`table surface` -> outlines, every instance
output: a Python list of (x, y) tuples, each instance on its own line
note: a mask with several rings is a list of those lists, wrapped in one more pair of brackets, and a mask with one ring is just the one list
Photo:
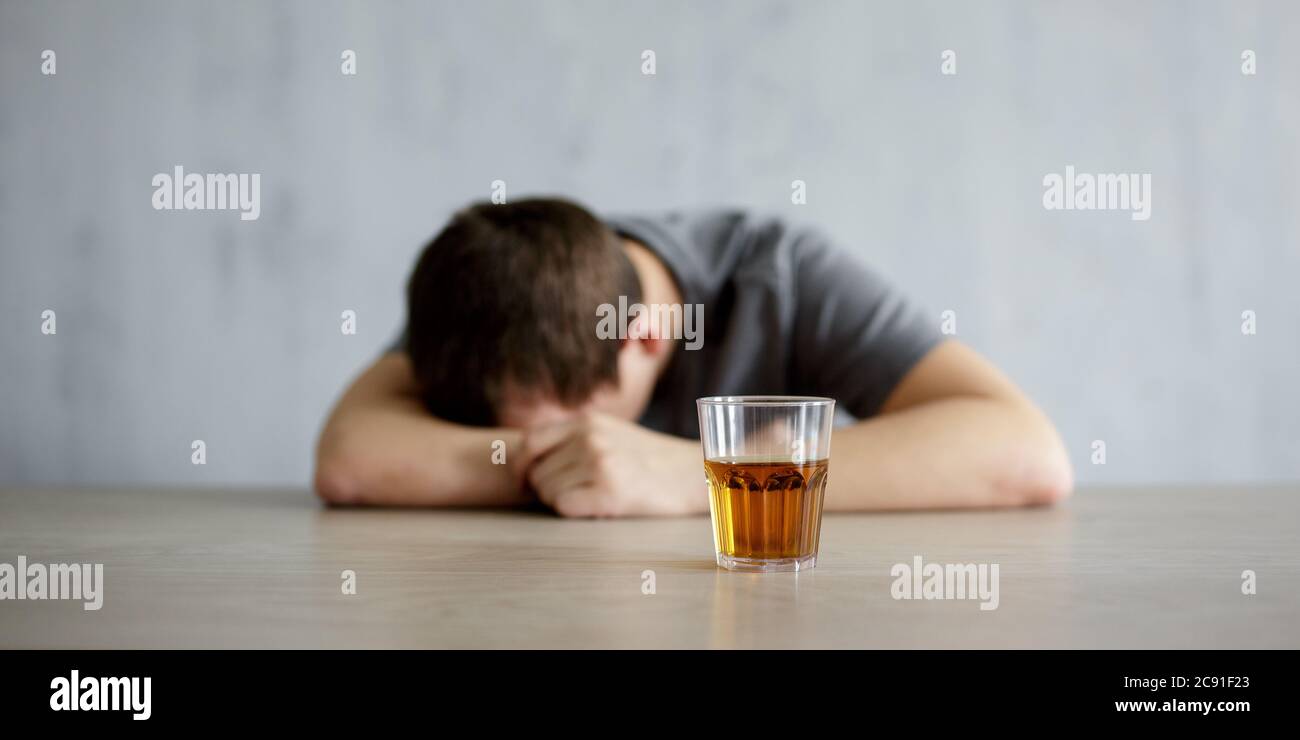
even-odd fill
[[(824, 521), (819, 565), (802, 573), (749, 574), (723, 571), (714, 566), (709, 518), (603, 521), (564, 520), (540, 512), (327, 509), (302, 490), (0, 490), (0, 563), (104, 563), (103, 609), (86, 612), (79, 601), (0, 600), (0, 648), (438, 648), (442, 647), (507, 648), (789, 648), (1229, 648), (1300, 647), (1300, 487), (1266, 488), (1084, 490), (1060, 507), (995, 511), (833, 514)], [(999, 608), (981, 611), (978, 600), (895, 600), (891, 567), (920, 555), (925, 563), (999, 564)], [(1255, 571), (1257, 594), (1242, 594), (1243, 570)], [(341, 572), (356, 573), (356, 595), (343, 594)]]

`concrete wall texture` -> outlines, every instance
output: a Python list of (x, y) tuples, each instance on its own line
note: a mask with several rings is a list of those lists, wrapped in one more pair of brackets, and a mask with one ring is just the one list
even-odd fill
[[(1300, 3), (614, 2), (347, 3), (329, 2), (3, 2), (0, 12), (0, 484), (307, 484), (317, 429), (338, 391), (401, 327), (403, 282), (417, 251), (452, 211), (504, 179), (510, 195), (565, 193), (602, 212), (719, 204), (749, 206), (821, 226), (940, 315), (954, 310), (958, 336), (1003, 366), (1059, 423), (1083, 483), (1254, 482), (1300, 479), (1300, 178)], [(242, 222), (235, 213), (154, 210), (151, 178), (180, 164), (188, 171), (260, 173), (261, 218)], [(1151, 174), (1151, 219), (1137, 222), (1126, 212), (1045, 210), (1043, 178), (1070, 165), (1081, 172)], [(357, 52), (357, 75), (340, 74), (342, 49)], [(207, 442), (207, 465), (190, 464), (192, 439)], [(357, 311), (358, 334), (339, 332), (341, 311)], [(41, 311), (57, 311), (57, 335), (41, 334)], [(793, 179), (807, 182), (807, 205), (790, 203)], [(1107, 464), (1091, 464), (1092, 441), (1106, 441)], [(56, 51), (57, 74), (41, 74), (43, 50)], [(943, 50), (955, 51), (957, 75), (941, 74)], [(644, 49), (656, 51), (656, 75), (641, 74)], [(1242, 51), (1255, 52), (1256, 75), (1242, 74)], [(1255, 311), (1257, 334), (1242, 334), (1245, 310)]]

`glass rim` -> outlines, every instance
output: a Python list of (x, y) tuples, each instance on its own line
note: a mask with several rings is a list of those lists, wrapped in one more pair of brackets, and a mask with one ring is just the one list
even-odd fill
[(803, 396), (763, 395), (744, 395), (740, 396), (713, 396), (697, 398), (696, 402), (698, 406), (774, 407), (816, 407), (833, 405), (835, 400), (828, 397)]

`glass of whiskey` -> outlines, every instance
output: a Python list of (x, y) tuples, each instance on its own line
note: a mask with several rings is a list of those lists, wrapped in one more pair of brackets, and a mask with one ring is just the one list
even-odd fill
[(706, 481), (708, 485), (717, 564), (729, 570), (762, 572), (806, 570), (815, 566), (818, 553), (824, 491), (826, 486), (835, 401), (829, 398), (786, 396), (722, 396), (697, 399)]

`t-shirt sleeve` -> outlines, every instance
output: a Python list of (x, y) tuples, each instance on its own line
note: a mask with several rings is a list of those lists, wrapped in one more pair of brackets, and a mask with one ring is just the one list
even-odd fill
[(794, 372), (800, 386), (810, 393), (834, 398), (840, 408), (859, 419), (875, 415), (903, 376), (931, 349), (943, 339), (936, 322), (888, 282), (846, 251), (838, 248), (817, 232), (809, 231), (794, 242), (792, 259), (795, 296), (795, 318), (792, 344)]

